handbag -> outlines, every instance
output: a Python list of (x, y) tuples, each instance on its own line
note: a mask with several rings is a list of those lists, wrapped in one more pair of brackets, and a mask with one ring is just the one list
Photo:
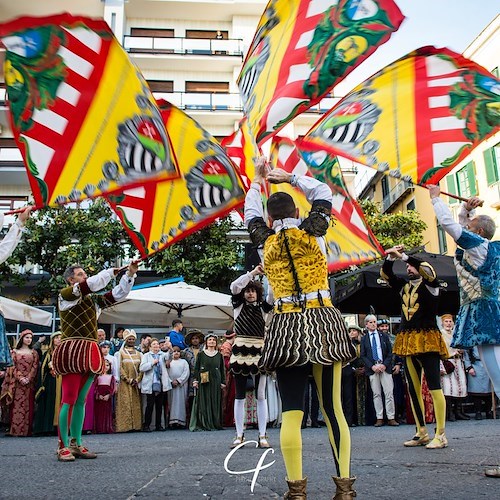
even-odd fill
[(446, 359), (444, 360), (443, 361), (443, 365), (446, 372), (446, 374), (450, 374), (455, 370), (455, 366), (450, 360)]
[(209, 383), (209, 372), (207, 371), (203, 372), (200, 372), (200, 383), (202, 384)]

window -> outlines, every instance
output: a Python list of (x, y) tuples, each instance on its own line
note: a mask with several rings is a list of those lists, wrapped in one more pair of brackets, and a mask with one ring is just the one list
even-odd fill
[[(455, 174), (451, 174), (446, 177), (447, 187), (449, 193), (466, 198), (477, 195), (478, 194), (475, 175), (475, 166), (473, 160), (463, 167)], [(450, 197), (449, 202), (450, 204), (457, 203), (458, 201)]]
[(500, 143), (484, 151), (483, 154), (485, 165), (487, 184), (490, 185), (499, 181), (500, 179), (499, 167), (500, 163)]
[(185, 92), (197, 93), (201, 92), (206, 93), (229, 93), (229, 82), (205, 82), (185, 81)]
[(174, 29), (167, 29), (145, 28), (131, 28), (131, 32), (130, 35), (136, 37), (148, 37), (165, 38), (169, 38), (174, 37)]
[(155, 80), (148, 80), (147, 82), (151, 91), (152, 92), (171, 93), (174, 91), (173, 88), (173, 81)]
[(219, 30), (186, 30), (186, 38), (197, 39), (228, 39), (228, 32)]
[(413, 199), (406, 205), (406, 209), (407, 211), (411, 210), (415, 210), (416, 208), (415, 199)]
[(384, 175), (382, 178), (381, 183), (382, 192), (382, 196), (384, 199), (387, 195), (388, 196), (390, 190), (389, 187), (389, 183), (388, 176)]
[(447, 248), (446, 232), (444, 231), (442, 227), (438, 223), (437, 228), (439, 247), (439, 252), (442, 254), (446, 254), (448, 249)]

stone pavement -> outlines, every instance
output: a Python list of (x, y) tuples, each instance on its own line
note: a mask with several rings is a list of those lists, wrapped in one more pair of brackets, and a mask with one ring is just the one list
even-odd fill
[[(102, 499), (167, 498), (177, 500), (232, 500), (281, 498), (286, 488), (284, 480), (285, 472), (279, 445), (279, 429), (269, 429), (269, 436), (275, 454), (248, 446), (239, 450), (229, 459), (228, 468), (234, 471), (254, 469), (261, 458), (263, 465), (277, 461), (259, 473), (252, 494), (251, 483), (253, 474), (232, 475), (225, 471), (224, 465), (234, 433), (230, 428), (224, 431), (191, 433), (183, 430), (161, 432), (86, 436), (85, 444), (100, 455), (96, 460), (78, 460), (72, 463), (58, 463), (55, 456), (56, 438), (43, 437), (31, 438), (0, 437), (0, 500), (35, 499)], [(409, 449), (402, 446), (403, 441), (412, 437), (414, 426), (386, 427), (358, 427), (352, 429), (352, 471), (358, 478), (355, 484), (359, 499), (382, 500), (432, 500), (491, 499), (500, 498), (500, 479), (486, 478), (483, 474), (484, 467), (498, 465), (500, 457), (500, 422), (491, 420), (449, 423), (447, 431), (450, 446), (443, 450)], [(304, 473), (309, 477), (308, 498), (312, 500), (331, 499), (335, 488), (330, 477), (334, 471), (326, 429), (303, 429), (304, 459)], [(257, 439), (257, 430), (246, 432), (246, 439)]]

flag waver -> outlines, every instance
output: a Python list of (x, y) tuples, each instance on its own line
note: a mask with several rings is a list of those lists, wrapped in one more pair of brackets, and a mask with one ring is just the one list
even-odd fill
[(404, 17), (393, 0), (342, 0), (320, 1), (314, 0), (271, 0), (266, 6), (239, 76), (238, 83), (250, 129), (259, 146), (295, 117), (321, 100), (330, 90), (388, 39), (399, 27)]
[(24, 159), (36, 206), (51, 206), (97, 196), (153, 180), (167, 180), (180, 176), (160, 113), (143, 77), (115, 38), (105, 21), (62, 14), (56, 16), (37, 18), (25, 17), (0, 25), (0, 42), (6, 47), (5, 76), (13, 134)]
[(457, 165), (482, 141), (496, 133), (500, 128), (500, 80), (475, 63), (445, 48), (423, 47), (394, 62), (357, 87), (311, 128), (301, 143), (301, 147), (314, 149), (322, 148), (346, 157), (417, 184), (435, 184)]
[[(332, 189), (333, 197), (332, 214), (335, 218), (335, 225), (330, 226), (325, 237), (325, 242), (328, 249), (327, 257), (329, 272), (337, 272), (352, 265), (356, 265), (380, 258), (384, 255), (384, 251), (367, 224), (361, 209), (355, 200), (351, 198), (345, 185), (338, 160), (324, 151), (318, 150), (314, 152), (299, 150), (294, 142), (289, 139), (274, 136), (273, 141), (270, 160), (273, 166), (282, 168), (288, 172), (298, 175), (310, 175), (327, 184)], [(271, 191), (286, 191), (293, 197), (302, 217), (311, 209), (304, 194), (289, 184), (271, 185)]]
[(172, 143), (173, 151), (182, 170), (182, 177), (171, 181), (150, 183), (106, 198), (117, 214), (143, 258), (169, 246), (243, 205), (244, 201), (244, 187), (237, 168), (217, 141), (193, 119), (170, 103), (159, 101), (165, 125), (169, 132)]

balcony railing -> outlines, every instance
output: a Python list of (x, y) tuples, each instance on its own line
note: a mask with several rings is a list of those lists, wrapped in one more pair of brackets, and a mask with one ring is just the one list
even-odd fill
[(400, 199), (408, 193), (413, 192), (414, 188), (413, 184), (407, 181), (399, 181), (391, 191), (383, 198), (382, 203), (382, 211), (383, 213), (387, 211)]
[(137, 53), (170, 54), (215, 55), (222, 55), (243, 57), (243, 40), (239, 39), (207, 39), (172, 37), (173, 38), (159, 37), (153, 37), (131, 36), (124, 36), (124, 47), (126, 51)]

